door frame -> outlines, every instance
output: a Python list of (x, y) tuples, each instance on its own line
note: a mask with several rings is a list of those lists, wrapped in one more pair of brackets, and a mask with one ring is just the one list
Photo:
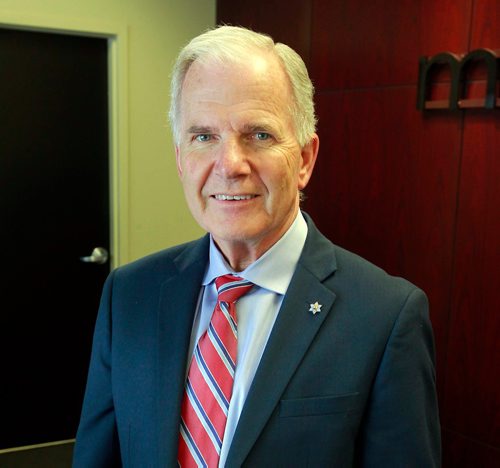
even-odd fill
[(108, 72), (109, 170), (110, 244), (110, 270), (129, 261), (129, 247), (128, 224), (129, 218), (128, 185), (129, 164), (128, 151), (128, 78), (127, 74), (128, 64), (128, 48), (127, 27), (126, 23), (104, 21), (97, 19), (60, 17), (49, 15), (28, 15), (10, 14), (2, 12), (0, 19), (0, 27), (13, 29), (102, 38), (107, 39), (108, 49)]

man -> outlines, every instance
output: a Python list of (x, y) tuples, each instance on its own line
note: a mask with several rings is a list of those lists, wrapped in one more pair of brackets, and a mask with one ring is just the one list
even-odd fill
[[(171, 113), (178, 170), (190, 210), (208, 235), (199, 240), (164, 251), (113, 271), (105, 286), (96, 328), (87, 389), (75, 449), (74, 466), (91, 468), (121, 465), (128, 467), (212, 466), (349, 467), (439, 467), (439, 426), (435, 389), (433, 343), (425, 294), (405, 280), (392, 277), (366, 261), (330, 243), (299, 208), (300, 191), (306, 187), (314, 167), (319, 144), (315, 129), (313, 88), (302, 60), (292, 49), (246, 29), (224, 26), (196, 37), (181, 52), (173, 73)], [(222, 299), (221, 288), (245, 287), (240, 299)]]

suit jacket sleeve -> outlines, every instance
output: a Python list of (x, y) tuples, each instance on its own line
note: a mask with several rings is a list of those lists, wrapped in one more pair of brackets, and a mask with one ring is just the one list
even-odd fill
[(433, 336), (428, 316), (427, 298), (421, 290), (414, 289), (403, 306), (395, 323), (389, 338), (372, 387), (358, 441), (358, 465), (364, 467), (424, 467), (428, 468), (440, 466), (440, 433), (435, 387), (434, 352)]
[(93, 468), (121, 466), (117, 433), (112, 395), (111, 368), (111, 301), (114, 275), (112, 272), (105, 284), (103, 292), (94, 334), (94, 340), (87, 386), (83, 406), (81, 419), (77, 435), (73, 459), (73, 468)]

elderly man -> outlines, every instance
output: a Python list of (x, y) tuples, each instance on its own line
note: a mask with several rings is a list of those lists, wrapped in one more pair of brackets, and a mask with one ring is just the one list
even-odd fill
[(197, 241), (174, 247), (113, 271), (105, 286), (96, 327), (86, 395), (75, 448), (74, 467), (94, 468), (120, 465), (128, 467), (215, 466), (346, 467), (439, 467), (439, 424), (435, 390), (433, 342), (425, 294), (406, 280), (392, 277), (366, 261), (326, 240), (299, 206), (300, 192), (311, 178), (319, 146), (315, 128), (313, 88), (302, 60), (291, 48), (246, 29), (224, 26), (195, 37), (181, 52), (173, 71), (171, 117), (178, 171), (192, 215), (209, 234)]

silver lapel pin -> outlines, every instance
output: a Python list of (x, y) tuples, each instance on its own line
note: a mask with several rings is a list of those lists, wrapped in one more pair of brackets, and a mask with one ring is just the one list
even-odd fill
[(321, 307), (323, 306), (316, 301), (315, 303), (311, 304), (310, 305), (309, 311), (314, 315), (321, 311)]

